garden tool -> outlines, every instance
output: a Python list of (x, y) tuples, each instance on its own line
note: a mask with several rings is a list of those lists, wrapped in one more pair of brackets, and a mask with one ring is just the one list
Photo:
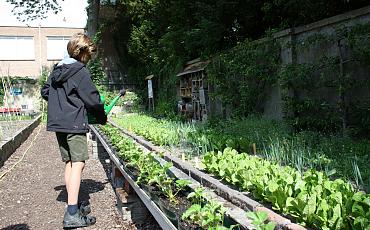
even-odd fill
[[(105, 96), (101, 94), (100, 97), (101, 101), (104, 105), (104, 110), (106, 115), (108, 115), (112, 109), (121, 97), (125, 95), (126, 91), (125, 89), (121, 89), (118, 95), (114, 98), (112, 100), (109, 105), (106, 105), (105, 102)], [(92, 115), (88, 113), (88, 123), (91, 124), (96, 124), (96, 118), (92, 116)]]

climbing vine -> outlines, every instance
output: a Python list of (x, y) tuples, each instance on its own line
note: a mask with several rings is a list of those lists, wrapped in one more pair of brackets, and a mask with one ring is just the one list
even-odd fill
[[(370, 100), (364, 96), (369, 90), (370, 80), (368, 76), (362, 77), (357, 77), (359, 69), (365, 71), (369, 68), (370, 60), (370, 42), (368, 42), (370, 34), (369, 29), (370, 23), (348, 27), (340, 27), (336, 28), (335, 32), (329, 35), (319, 34), (314, 34), (301, 41), (297, 41), (296, 46), (292, 47), (296, 52), (305, 53), (308, 55), (315, 55), (315, 61), (306, 63), (297, 63), (297, 60), (290, 64), (282, 66), (279, 72), (279, 77), (280, 83), (283, 89), (284, 111), (285, 117), (293, 126), (297, 130), (312, 130), (330, 133), (335, 133), (340, 132), (344, 135), (367, 137), (365, 133), (369, 133), (369, 120), (370, 112), (369, 110)], [(316, 51), (324, 48), (322, 47), (331, 47), (323, 49), (327, 52)], [(352, 71), (357, 67), (356, 74)]]
[(279, 65), (279, 46), (275, 39), (269, 37), (258, 42), (246, 41), (225, 53), (221, 54), (215, 58), (207, 69), (207, 73), (210, 83), (216, 86), (213, 93), (209, 96), (220, 99), (223, 104), (231, 106), (230, 107), (233, 116), (246, 116), (250, 114), (254, 114), (263, 112), (263, 103), (266, 98), (266, 92), (273, 84), (277, 82), (277, 72)]
[[(344, 27), (337, 27), (334, 32), (327, 34), (316, 33), (301, 40), (284, 44), (279, 42), (271, 36), (262, 41), (245, 41), (234, 48), (213, 58), (212, 63), (206, 70), (211, 83), (216, 86), (211, 96), (220, 100), (224, 105), (228, 105), (233, 116), (244, 116), (263, 112), (263, 106), (266, 100), (268, 90), (275, 84), (279, 84), (282, 94), (284, 119), (291, 124), (296, 131), (305, 130), (310, 130), (328, 133), (341, 133), (345, 135), (368, 137), (370, 122), (370, 98), (365, 93), (369, 92), (370, 80), (366, 74), (359, 75), (359, 70), (364, 72), (369, 70), (370, 62), (370, 23)], [(283, 64), (280, 60), (280, 49), (287, 49), (289, 47), (293, 52), (293, 63)], [(297, 59), (297, 53), (300, 54), (301, 59)], [(315, 61), (307, 61), (301, 57), (306, 57), (306, 59)]]

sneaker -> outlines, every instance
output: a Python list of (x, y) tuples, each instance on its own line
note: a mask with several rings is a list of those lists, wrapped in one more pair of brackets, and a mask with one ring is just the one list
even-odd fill
[(91, 212), (91, 208), (89, 203), (85, 201), (82, 201), (78, 203), (78, 208), (81, 214), (81, 215), (85, 216), (89, 214)]
[(73, 228), (86, 227), (95, 224), (96, 220), (96, 218), (92, 216), (83, 216), (79, 211), (74, 214), (75, 215), (70, 215), (68, 211), (66, 211), (64, 215), (63, 226), (65, 228)]

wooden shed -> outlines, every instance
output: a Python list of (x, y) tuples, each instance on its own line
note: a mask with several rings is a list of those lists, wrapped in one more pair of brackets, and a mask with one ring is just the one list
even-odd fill
[(207, 120), (208, 115), (209, 111), (209, 96), (208, 98), (209, 87), (206, 75), (204, 70), (210, 61), (201, 61), (200, 59), (197, 59), (187, 62), (182, 72), (178, 73), (177, 76), (180, 77), (180, 81), (179, 92), (181, 100), (178, 103), (178, 109), (180, 113), (191, 119), (195, 121), (203, 121)]

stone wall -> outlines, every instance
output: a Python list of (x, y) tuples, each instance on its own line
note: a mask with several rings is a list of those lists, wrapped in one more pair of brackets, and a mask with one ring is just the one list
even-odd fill
[[(299, 63), (311, 63), (324, 56), (333, 57), (339, 56), (339, 50), (336, 44), (332, 42), (315, 44), (309, 46), (304, 49), (300, 49), (307, 38), (315, 34), (330, 35), (334, 33), (337, 28), (354, 26), (360, 24), (370, 23), (370, 6), (342, 14), (300, 27), (288, 29), (274, 34), (273, 36), (279, 40), (283, 44), (291, 44), (282, 48), (280, 55), (282, 64)], [(268, 94), (268, 99), (265, 103), (264, 108), (264, 115), (267, 117), (280, 120), (283, 119), (283, 104), (281, 92), (281, 87), (277, 84), (272, 88)], [(360, 63), (348, 61), (344, 63), (343, 70), (344, 74), (351, 74), (354, 81), (361, 79), (370, 79), (370, 69), (368, 65), (358, 64)], [(311, 97), (319, 97), (324, 98), (328, 101), (333, 104), (338, 102), (338, 94), (335, 90), (328, 88), (312, 89)], [(351, 91), (349, 98), (356, 99), (368, 99), (369, 91), (369, 87), (365, 86)], [(343, 46), (341, 51), (344, 59), (348, 60), (351, 56), (351, 52), (347, 46)], [(298, 97), (306, 97), (305, 92), (298, 92)], [(332, 73), (334, 78), (337, 73)], [(339, 72), (339, 65), (337, 72)]]

